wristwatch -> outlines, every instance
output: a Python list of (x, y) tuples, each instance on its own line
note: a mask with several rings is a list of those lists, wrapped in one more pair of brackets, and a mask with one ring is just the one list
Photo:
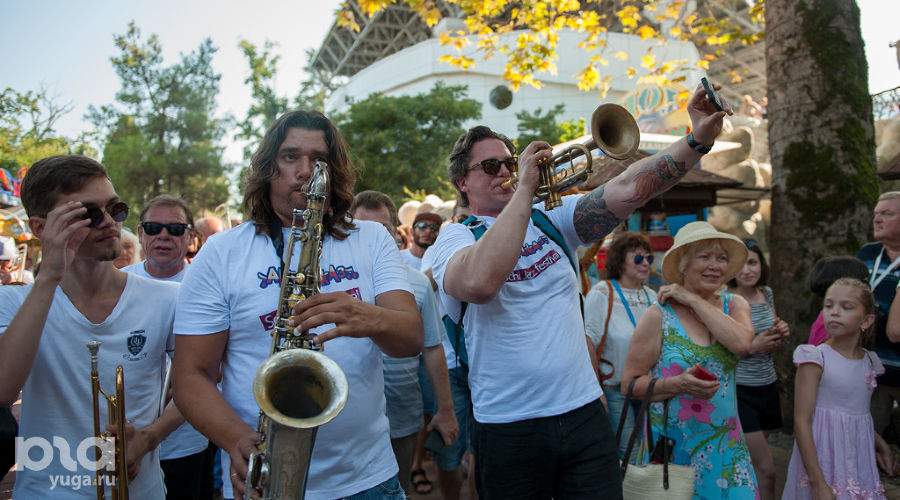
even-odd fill
[(706, 145), (698, 143), (695, 139), (691, 131), (686, 138), (688, 146), (701, 154), (705, 154), (709, 153), (714, 143), (712, 144)]

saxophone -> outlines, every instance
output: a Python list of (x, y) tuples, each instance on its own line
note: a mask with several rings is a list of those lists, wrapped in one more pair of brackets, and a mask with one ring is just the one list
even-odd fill
[[(287, 250), (281, 274), (280, 292), (269, 357), (258, 367), (253, 383), (254, 395), (260, 408), (257, 451), (250, 455), (246, 485), (246, 495), (254, 488), (261, 492), (263, 499), (303, 499), (305, 492), (310, 461), (317, 429), (337, 416), (345, 405), (348, 395), (348, 385), (345, 375), (337, 363), (323, 354), (321, 348), (312, 342), (313, 334), (290, 327), (288, 323), (295, 304), (319, 293), (321, 282), (320, 259), (324, 234), (323, 225), (324, 204), (328, 191), (327, 164), (318, 160), (309, 180), (302, 188), (308, 205), (305, 210), (294, 209)], [(300, 242), (299, 257), (296, 271), (290, 271), (296, 241)]]

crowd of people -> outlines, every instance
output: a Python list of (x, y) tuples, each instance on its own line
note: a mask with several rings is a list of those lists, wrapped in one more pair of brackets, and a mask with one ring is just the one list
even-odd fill
[[(30, 285), (0, 287), (0, 407), (22, 399), (14, 498), (93, 498), (102, 457), (93, 455), (89, 341), (101, 341), (98, 359), (101, 387), (113, 387), (116, 366), (125, 372), (125, 443), (129, 493), (134, 498), (210, 498), (219, 486), (225, 498), (251, 498), (267, 485), (248, 481), (251, 457), (265, 440), (253, 384), (257, 368), (272, 352), (271, 336), (282, 305), (281, 280), (300, 258), (285, 247), (298, 216), (311, 217), (306, 188), (314, 172), (326, 166), (328, 182), (318, 240), (299, 244), (319, 245), (320, 291), (290, 304), (288, 327), (313, 334), (313, 346), (337, 363), (346, 378), (348, 396), (339, 415), (318, 428), (308, 462), (291, 481), (311, 499), (401, 499), (433, 490), (422, 463), (430, 453), (438, 470), (437, 485), (443, 498), (458, 499), (465, 485), (470, 499), (623, 498), (621, 459), (637, 466), (660, 460), (693, 468), (695, 498), (776, 498), (775, 465), (766, 438), (783, 423), (773, 355), (794, 332), (777, 316), (764, 253), (753, 240), (743, 241), (700, 220), (681, 227), (660, 263), (665, 284), (656, 291), (645, 284), (656, 256), (646, 235), (618, 231), (607, 253), (606, 276), (582, 298), (576, 250), (613, 234), (630, 214), (677, 183), (710, 149), (732, 109), (718, 110), (699, 85), (687, 106), (692, 132), (656, 155), (634, 162), (620, 175), (589, 192), (566, 196), (555, 210), (532, 205), (540, 180), (537, 165), (551, 156), (551, 144), (532, 141), (518, 154), (508, 137), (481, 125), (467, 130), (454, 144), (447, 172), (459, 195), (451, 218), (421, 209), (403, 232), (393, 199), (376, 191), (353, 192), (354, 172), (342, 133), (321, 112), (292, 111), (272, 122), (253, 156), (244, 181), (244, 222), (229, 229), (215, 216), (196, 220), (182, 199), (163, 193), (141, 207), (136, 234), (121, 228), (131, 208), (120, 200), (102, 164), (78, 155), (47, 157), (31, 166), (20, 189), (32, 232), (42, 241), (42, 266)], [(884, 193), (874, 212), (875, 239), (856, 256), (822, 260), (810, 278), (810, 289), (824, 297), (818, 343), (797, 348), (796, 440), (783, 498), (884, 498), (878, 469), (893, 475), (899, 467), (882, 435), (900, 390), (900, 307), (893, 304), (900, 275), (900, 193)], [(651, 401), (644, 420), (635, 403), (645, 397)], [(640, 436), (632, 454), (623, 436)], [(517, 170), (518, 187), (505, 183)]]

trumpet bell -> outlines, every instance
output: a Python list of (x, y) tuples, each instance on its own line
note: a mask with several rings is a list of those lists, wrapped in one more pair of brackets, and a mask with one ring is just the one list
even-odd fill
[(640, 130), (631, 114), (622, 106), (610, 103), (606, 103), (597, 107), (593, 113), (591, 121), (592, 129), (592, 136), (596, 146), (608, 156), (614, 159), (621, 160), (629, 158), (637, 151), (640, 143)]

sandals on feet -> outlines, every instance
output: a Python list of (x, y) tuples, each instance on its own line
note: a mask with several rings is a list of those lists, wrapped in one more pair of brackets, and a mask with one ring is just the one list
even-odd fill
[(425, 495), (429, 494), (433, 488), (432, 482), (428, 478), (424, 470), (422, 469), (418, 469), (411, 471), (410, 481), (415, 490), (416, 494)]

